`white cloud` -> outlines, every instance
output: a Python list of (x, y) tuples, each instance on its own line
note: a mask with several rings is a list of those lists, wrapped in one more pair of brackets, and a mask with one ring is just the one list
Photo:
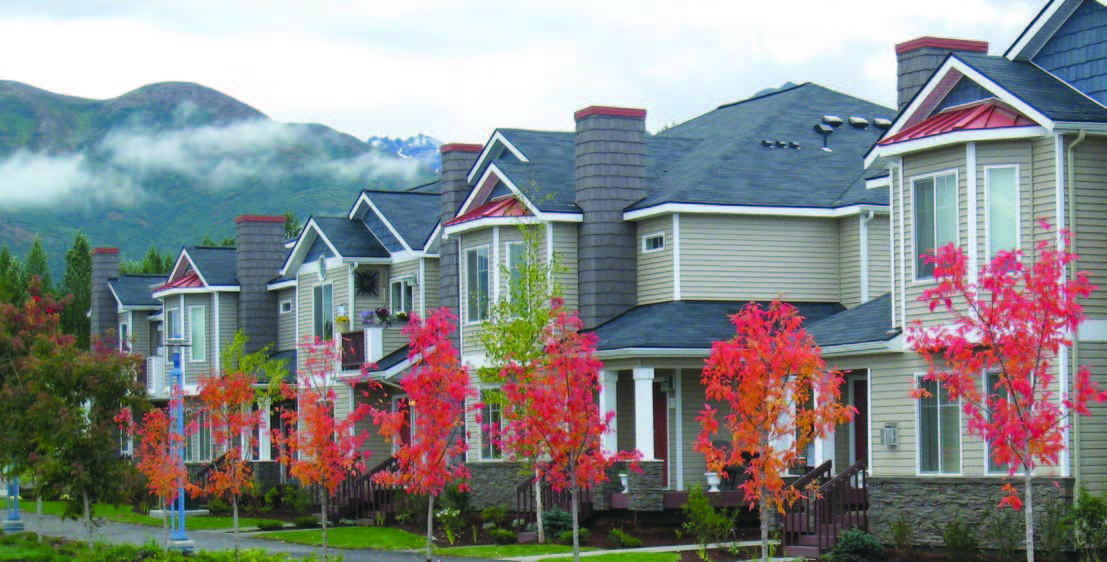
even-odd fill
[(132, 206), (141, 200), (141, 192), (126, 176), (106, 170), (98, 171), (91, 169), (82, 155), (53, 156), (36, 154), (21, 150), (0, 161), (0, 198), (8, 208), (33, 208), (48, 207), (64, 200), (66, 205), (81, 207), (93, 202), (110, 202)]

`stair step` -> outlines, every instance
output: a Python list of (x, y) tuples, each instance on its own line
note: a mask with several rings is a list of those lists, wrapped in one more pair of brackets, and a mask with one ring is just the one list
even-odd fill
[(784, 547), (784, 554), (788, 557), (799, 557), (816, 559), (820, 557), (821, 553), (817, 547), (811, 546), (792, 545)]

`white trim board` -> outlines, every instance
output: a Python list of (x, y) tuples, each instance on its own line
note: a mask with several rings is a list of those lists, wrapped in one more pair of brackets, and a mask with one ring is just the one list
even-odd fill
[(516, 158), (525, 163), (530, 161), (525, 154), (516, 147), (497, 129), (485, 145), (481, 153), (467, 176), (467, 180), (471, 185), (476, 173), (495, 150), (496, 146), (501, 146), (511, 152)]
[(793, 207), (751, 206), (676, 203), (665, 203), (652, 207), (624, 212), (623, 219), (629, 221), (635, 221), (671, 213), (695, 214), (736, 215), (813, 217), (826, 218), (841, 218), (871, 212), (878, 214), (890, 213), (887, 205), (854, 205), (836, 208)]

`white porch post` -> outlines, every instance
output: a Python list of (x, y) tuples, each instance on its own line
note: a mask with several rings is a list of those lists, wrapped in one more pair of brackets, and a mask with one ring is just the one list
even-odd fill
[(271, 405), (269, 398), (263, 398), (259, 403), (259, 411), (260, 417), (258, 425), (258, 455), (257, 460), (262, 461), (271, 461), (271, 438), (270, 427)]
[[(617, 411), (617, 393), (616, 389), (617, 377), (617, 371), (601, 370), (600, 377), (599, 408), (601, 419), (606, 419), (607, 415)], [(607, 455), (612, 455), (618, 450), (617, 441), (617, 418), (613, 418), (607, 430), (601, 436), (601, 449)]]
[(370, 363), (374, 363), (380, 360), (383, 356), (383, 327), (379, 326), (370, 326), (365, 328), (365, 360)]
[(654, 438), (653, 401), (653, 391), (654, 371), (653, 367), (635, 367), (633, 371), (635, 407), (635, 446), (642, 456), (642, 460), (655, 460)]

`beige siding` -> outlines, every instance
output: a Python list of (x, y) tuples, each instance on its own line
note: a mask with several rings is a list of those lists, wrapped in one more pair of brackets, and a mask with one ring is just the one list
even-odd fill
[[(372, 416), (366, 416), (356, 423), (355, 432), (365, 438), (361, 445), (361, 450), (369, 468), (376, 466), (380, 463), (392, 456), (392, 446), (380, 435), (378, 426), (373, 423)], [(355, 393), (355, 398), (359, 406), (363, 404), (367, 405), (371, 408), (391, 411), (391, 399), (393, 394), (389, 392), (388, 387), (376, 388), (368, 392), (364, 387), (358, 387)]]
[(903, 223), (906, 219), (903, 209), (902, 192), (900, 188), (902, 181), (902, 167), (893, 165), (890, 169), (890, 184), (889, 199), (892, 216), (890, 228), (892, 245), (890, 249), (891, 253), (892, 295), (892, 311), (893, 327), (901, 327), (906, 326), (903, 316), (905, 289), (905, 273), (906, 259), (903, 246), (903, 241), (906, 229)]
[[(296, 290), (293, 288), (277, 291), (278, 311), (278, 335), (277, 350), (281, 351), (295, 349), (297, 344), (296, 339), (296, 316), (297, 312), (296, 299)], [(287, 300), (292, 302), (292, 310), (288, 313), (280, 314), (280, 303)]]
[(1075, 191), (1075, 250), (1081, 257), (1076, 268), (1088, 274), (1089, 282), (1102, 288), (1085, 301), (1085, 312), (1089, 317), (1107, 318), (1107, 291), (1101, 289), (1107, 286), (1107, 139), (1092, 137), (1076, 148), (1073, 165), (1076, 173), (1072, 185)]
[(214, 317), (211, 298), (211, 294), (190, 294), (184, 296), (184, 304), (182, 320), (183, 329), (182, 333), (191, 345), (190, 307), (201, 306), (205, 312), (205, 360), (196, 362), (192, 361), (190, 350), (184, 352), (186, 381), (186, 385), (198, 384), (201, 378), (214, 374), (211, 366), (213, 359), (213, 339)]
[[(557, 277), (560, 288), (567, 307), (575, 310), (579, 305), (577, 272), (578, 268), (578, 226), (573, 223), (554, 223), (553, 228), (554, 250), (554, 260), (561, 270)], [(545, 252), (545, 240), (541, 246)]]
[[(400, 309), (399, 303), (392, 302), (392, 297), (391, 286), (392, 282), (405, 279), (413, 283), (418, 281), (420, 259), (412, 259), (399, 263), (395, 263), (391, 266), (389, 284), (385, 287), (386, 291), (385, 299), (386, 305), (393, 314), (397, 313)], [(418, 287), (415, 287), (415, 301), (414, 306), (416, 312), (419, 306), (418, 297)]]
[(424, 273), (425, 277), (421, 280), (425, 302), (422, 307), (423, 315), (426, 316), (432, 313), (440, 307), (440, 283), (439, 262), (439, 258), (424, 258)]
[(345, 420), (352, 410), (352, 402), (354, 399), (354, 391), (349, 385), (343, 384), (336, 384), (333, 388), (335, 398), (334, 407), (334, 419), (337, 421)]
[[(215, 365), (221, 370), (222, 356), (228, 348), (232, 345), (238, 326), (238, 301), (239, 295), (236, 293), (219, 293), (218, 297), (219, 301), (219, 313), (220, 317), (219, 322), (220, 356), (218, 359), (221, 365)], [(262, 342), (263, 345), (267, 345), (273, 342)], [(213, 360), (216, 359), (213, 354)]]
[(515, 226), (504, 226), (498, 228), (499, 245), (498, 254), (494, 254), (489, 258), (495, 260), (498, 255), (499, 263), (490, 265), (494, 268), (490, 273), (493, 284), (498, 277), (499, 281), (492, 300), (494, 302), (507, 298), (510, 290), (510, 278), (508, 256), (508, 248), (511, 243), (523, 241), (523, 233)]
[[(647, 304), (673, 300), (674, 296), (673, 255), (674, 257), (673, 215), (665, 215), (644, 220), (637, 223), (637, 287), (639, 304)], [(664, 249), (647, 253), (644, 248), (644, 238), (659, 234), (664, 237)]]
[(492, 239), (492, 229), (487, 229), (461, 235), (461, 250), (459, 254), (459, 265), (460, 269), (459, 282), (461, 295), (459, 316), (462, 327), (462, 353), (466, 355), (483, 352), (483, 347), (480, 342), (479, 333), (481, 329), (479, 320), (471, 320), (468, 316), (469, 291), (466, 258), (466, 252), (470, 249), (485, 245), (489, 246), (490, 273), (490, 287), (491, 289), (492, 261), (491, 243)]
[(849, 309), (861, 303), (861, 270), (862, 266), (860, 232), (862, 218), (858, 216), (851, 216), (839, 220), (839, 244), (840, 248), (839, 269), (839, 279), (841, 299), (841, 303)]
[[(1028, 211), (1035, 220), (1042, 218), (1049, 220), (1051, 224), (1056, 224), (1056, 179), (1055, 142), (1053, 138), (1048, 137), (1032, 141), (1032, 148), (1033, 155), (1030, 165), (1031, 169), (1030, 174), (1034, 186), (1031, 207)], [(1050, 235), (1032, 229), (1029, 237), (1023, 239), (1023, 247), (1027, 249), (1035, 247), (1036, 241)], [(1027, 234), (1025, 225), (1022, 233)]]
[(778, 297), (795, 301), (835, 301), (839, 299), (838, 276), (838, 223), (833, 219), (778, 217), (682, 215), (680, 222), (682, 274), (681, 290), (683, 299), (767, 300)]
[[(1088, 405), (1092, 415), (1090, 417), (1082, 416), (1077, 422), (1079, 426), (1078, 438), (1080, 449), (1080, 456), (1078, 468), (1080, 478), (1093, 493), (1101, 493), (1107, 489), (1107, 404)], [(1080, 343), (1077, 362), (1090, 368), (1093, 381), (1103, 387), (1107, 386), (1107, 343)]]
[(890, 220), (888, 214), (876, 215), (868, 222), (868, 281), (869, 287), (868, 296), (871, 300), (890, 291), (891, 260), (890, 251)]
[(692, 450), (701, 430), (701, 426), (695, 420), (704, 407), (705, 400), (701, 379), (702, 374), (700, 370), (684, 369), (681, 374), (681, 394), (683, 425), (683, 458), (684, 486), (686, 490), (698, 485), (706, 488), (706, 480), (703, 474), (707, 471), (703, 453)]
[[(296, 313), (297, 323), (301, 340), (307, 337), (314, 337), (314, 288), (320, 285), (333, 284), (332, 297), (335, 319), (338, 315), (337, 312), (339, 305), (349, 309), (350, 295), (350, 272), (348, 267), (333, 267), (328, 270), (326, 280), (321, 282), (318, 272), (305, 272), (298, 275)], [(306, 357), (302, 353), (298, 355), (298, 372), (304, 371)], [(342, 327), (336, 325), (335, 332), (336, 336), (342, 331)]]
[(381, 307), (387, 307), (389, 299), (389, 287), (390, 279), (388, 266), (371, 265), (363, 265), (358, 268), (358, 271), (377, 271), (377, 295), (363, 294), (356, 294), (356, 283), (355, 286), (355, 313), (351, 318), (354, 323), (361, 323), (361, 313), (365, 311), (373, 311)]
[(127, 315), (130, 317), (131, 349), (132, 353), (144, 356), (148, 356), (152, 354), (151, 342), (150, 323), (148, 319), (149, 313), (145, 311), (132, 311)]

